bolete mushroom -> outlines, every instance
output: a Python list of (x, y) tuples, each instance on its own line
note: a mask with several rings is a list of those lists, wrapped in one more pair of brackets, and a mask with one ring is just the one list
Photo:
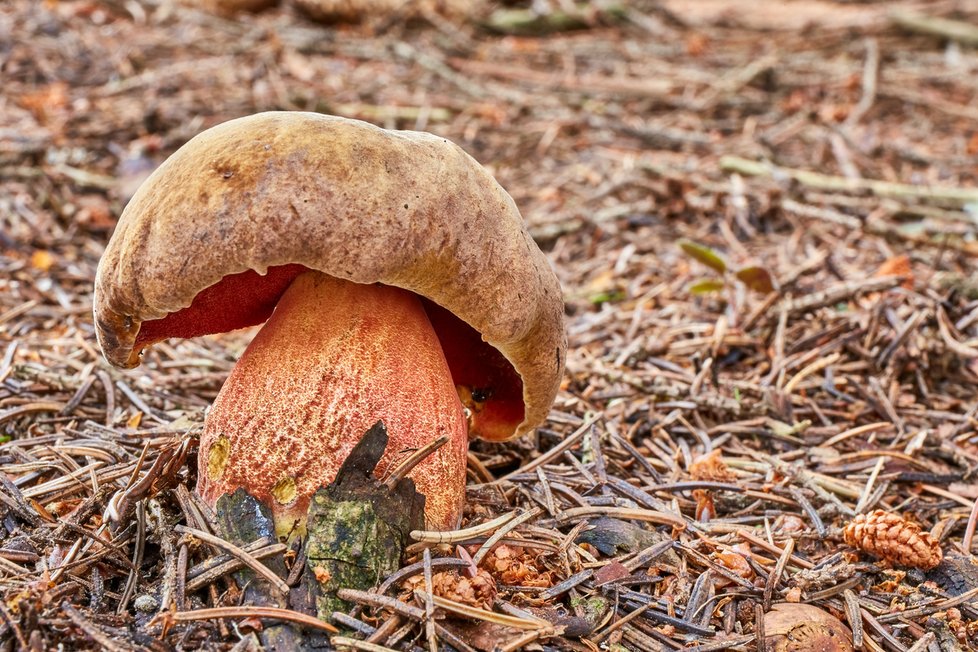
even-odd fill
[(194, 137), (154, 171), (127, 206), (98, 266), (93, 310), (98, 341), (109, 363), (134, 368), (146, 346), (167, 338), (200, 336), (265, 323), (235, 366), (207, 416), (200, 443), (198, 493), (213, 506), (221, 495), (243, 488), (270, 508), (280, 535), (302, 522), (311, 494), (330, 480), (361, 435), (380, 418), (387, 426), (391, 441), (376, 473), (383, 474), (409, 453), (446, 434), (450, 442), (417, 465), (410, 475), (426, 498), (426, 525), (449, 529), (458, 523), (464, 494), (467, 436), (499, 441), (525, 433), (543, 422), (557, 391), (565, 356), (561, 290), (552, 268), (527, 232), (513, 200), (478, 163), (450, 141), (425, 133), (386, 130), (354, 120), (300, 112), (269, 112), (225, 122)]

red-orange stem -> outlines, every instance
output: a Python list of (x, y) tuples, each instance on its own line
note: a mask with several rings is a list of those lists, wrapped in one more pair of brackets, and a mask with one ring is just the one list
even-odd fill
[(465, 418), (442, 349), (419, 299), (409, 292), (388, 286), (356, 284), (309, 271), (294, 281), (232, 371), (208, 415), (201, 441), (198, 491), (211, 506), (223, 494), (242, 487), (272, 509), (279, 535), (290, 531), (295, 520), (303, 520), (312, 492), (329, 483), (361, 435), (378, 420), (384, 420), (390, 437), (387, 452), (376, 469), (378, 476), (415, 450), (445, 434), (450, 441), (416, 466), (410, 475), (425, 498), (427, 527), (446, 530), (458, 524), (464, 495), (467, 440)]

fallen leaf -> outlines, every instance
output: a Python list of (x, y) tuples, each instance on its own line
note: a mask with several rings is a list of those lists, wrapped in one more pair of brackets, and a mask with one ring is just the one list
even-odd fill
[(678, 243), (680, 247), (686, 255), (722, 274), (726, 272), (727, 266), (722, 257), (716, 252), (707, 246), (687, 240), (682, 240)]
[(914, 277), (909, 256), (903, 254), (888, 259), (878, 268), (874, 274), (875, 277), (894, 276), (899, 276), (905, 279), (901, 285), (904, 289), (912, 290), (914, 285)]
[(765, 268), (758, 266), (749, 266), (741, 269), (736, 272), (735, 276), (750, 289), (761, 294), (769, 294), (775, 290), (774, 283), (771, 275)]
[(594, 580), (595, 586), (601, 586), (632, 575), (624, 565), (617, 561), (613, 561), (596, 570), (594, 576)]
[(746, 579), (752, 579), (755, 574), (745, 556), (731, 550), (728, 550), (717, 553), (716, 558), (723, 566), (737, 575)]
[(725, 288), (725, 283), (719, 279), (702, 279), (695, 282), (689, 286), (690, 293), (694, 295), (702, 295), (711, 293), (720, 292)]

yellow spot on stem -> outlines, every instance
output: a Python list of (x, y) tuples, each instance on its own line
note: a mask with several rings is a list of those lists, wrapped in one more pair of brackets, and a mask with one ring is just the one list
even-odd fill
[(228, 461), (230, 450), (230, 444), (228, 438), (224, 436), (220, 436), (212, 445), (208, 451), (207, 466), (207, 472), (208, 478), (212, 481), (216, 481), (221, 478)]
[(291, 476), (284, 476), (277, 482), (271, 490), (272, 495), (279, 504), (288, 504), (295, 500), (297, 494), (297, 490), (295, 478)]

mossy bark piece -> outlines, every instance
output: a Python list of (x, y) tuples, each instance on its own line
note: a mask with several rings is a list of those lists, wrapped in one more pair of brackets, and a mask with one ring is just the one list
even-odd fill
[(309, 512), (310, 524), (315, 518), (316, 528), (310, 528), (307, 546), (307, 562), (309, 571), (320, 586), (320, 594), (316, 600), (317, 612), (320, 617), (327, 617), (335, 611), (346, 611), (350, 606), (335, 596), (341, 588), (367, 589), (379, 583), (382, 578), (398, 569), (403, 548), (400, 544), (398, 531), (382, 520), (368, 501), (332, 501), (325, 489), (315, 493)]
[(589, 629), (584, 635), (593, 631), (600, 625), (611, 606), (609, 599), (602, 596), (595, 596), (585, 597), (572, 597), (570, 603), (572, 608), (577, 616), (585, 621)]
[[(263, 537), (275, 538), (275, 531), (270, 509), (240, 487), (235, 492), (221, 496), (216, 505), (218, 535), (235, 545), (243, 546)], [(242, 603), (247, 605), (289, 608), (288, 601), (252, 570), (245, 568), (234, 573), (235, 580), (243, 589)], [(282, 623), (267, 623), (261, 634), (262, 645), (268, 650), (297, 650), (304, 649), (302, 634), (290, 625)], [(280, 576), (284, 577), (286, 573), (284, 563), (280, 557), (271, 557), (262, 562)]]
[(317, 593), (316, 601), (318, 617), (327, 618), (335, 611), (346, 611), (352, 606), (337, 597), (338, 589), (346, 588), (366, 590), (380, 583), (385, 577), (399, 568), (404, 549), (408, 543), (410, 530), (423, 528), (425, 497), (416, 491), (413, 481), (405, 477), (391, 489), (373, 477), (373, 472), (387, 445), (387, 432), (382, 422), (378, 422), (364, 436), (344, 463), (333, 483), (314, 493), (307, 516), (306, 567), (303, 582)]
[(248, 493), (245, 489), (239, 488), (234, 493), (222, 495), (216, 503), (217, 525), (225, 539), (237, 545), (245, 545), (262, 537), (275, 538), (274, 525), (270, 509)]

